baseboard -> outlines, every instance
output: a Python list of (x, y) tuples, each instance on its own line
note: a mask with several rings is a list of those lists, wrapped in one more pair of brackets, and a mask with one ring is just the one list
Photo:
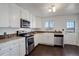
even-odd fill
[(70, 44), (64, 44), (64, 47), (59, 45), (53, 45), (43, 44), (39, 43), (35, 48), (39, 45), (48, 46), (59, 47), (63, 47), (64, 48), (66, 46), (74, 46), (79, 47), (79, 46)]
[(39, 43), (38, 45), (46, 46), (50, 46), (50, 47), (54, 46), (54, 45), (42, 44)]
[(37, 44), (40, 45), (38, 44), (42, 45), (53, 46), (55, 46), (51, 44), (39, 43)]
[(63, 46), (61, 45), (54, 45), (54, 47), (62, 47), (63, 49)]
[[(39, 44), (35, 46), (35, 48), (39, 45), (51, 46), (53, 46), (56, 47), (54, 46), (60, 47), (62, 46), (57, 45), (53, 45), (49, 44), (37, 43)], [(64, 44), (64, 46), (68, 46), (66, 45), (71, 46), (78, 46), (79, 48), (79, 45), (68, 44)]]

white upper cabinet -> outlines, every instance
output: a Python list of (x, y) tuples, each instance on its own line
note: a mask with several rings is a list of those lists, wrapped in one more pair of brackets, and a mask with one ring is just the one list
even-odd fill
[(30, 26), (31, 28), (35, 28), (36, 24), (35, 23), (35, 16), (34, 16), (29, 12), (25, 9), (21, 8), (21, 18), (26, 20), (30, 21)]
[(32, 28), (33, 22), (33, 18), (32, 20), (33, 16), (31, 13), (29, 17), (30, 24), (30, 28)]
[(0, 3), (0, 27), (9, 27), (9, 15), (8, 10), (9, 8), (7, 3)]
[(15, 4), (9, 4), (9, 17), (10, 23), (10, 27), (14, 27), (19, 28), (20, 26), (20, 7)]
[(26, 10), (22, 8), (21, 9), (21, 18), (27, 20), (29, 20), (29, 12)]
[(0, 27), (7, 27), (16, 28), (20, 28), (20, 18), (30, 21), (30, 26), (31, 28), (35, 28), (36, 24), (35, 21), (36, 23), (35, 19), (35, 15), (34, 17), (28, 10), (22, 8), (16, 4), (14, 3), (9, 4), (7, 3), (4, 4), (3, 2), (1, 5), (0, 3)]
[(35, 16), (32, 16), (32, 28), (36, 28), (36, 20)]
[(2, 3), (1, 5), (0, 3), (0, 27), (20, 27), (20, 7), (15, 4)]

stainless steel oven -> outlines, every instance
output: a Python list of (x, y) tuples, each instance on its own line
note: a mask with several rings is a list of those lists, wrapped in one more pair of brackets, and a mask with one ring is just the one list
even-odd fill
[(32, 35), (28, 36), (27, 36), (25, 40), (26, 42), (26, 55), (27, 55), (33, 50), (34, 46), (34, 36)]
[(27, 55), (33, 50), (34, 46), (34, 35), (30, 34), (29, 34), (25, 31), (17, 31), (17, 35), (20, 36), (25, 37), (25, 43), (26, 51), (26, 55)]

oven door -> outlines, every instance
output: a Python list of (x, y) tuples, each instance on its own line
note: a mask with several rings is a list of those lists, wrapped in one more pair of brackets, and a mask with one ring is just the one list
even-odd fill
[(33, 36), (26, 39), (28, 39), (28, 46), (34, 43), (34, 37)]
[(34, 37), (32, 36), (28, 37), (26, 37), (26, 53), (27, 55), (33, 50), (34, 46)]

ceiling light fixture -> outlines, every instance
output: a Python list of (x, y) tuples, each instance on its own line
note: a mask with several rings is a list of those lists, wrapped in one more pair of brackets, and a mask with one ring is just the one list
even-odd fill
[(53, 5), (47, 10), (50, 12), (56, 12), (56, 8), (55, 5)]
[(52, 9), (50, 7), (48, 11), (51, 12), (52, 12)]
[(56, 12), (56, 7), (54, 5), (52, 8), (53, 13), (54, 12)]

